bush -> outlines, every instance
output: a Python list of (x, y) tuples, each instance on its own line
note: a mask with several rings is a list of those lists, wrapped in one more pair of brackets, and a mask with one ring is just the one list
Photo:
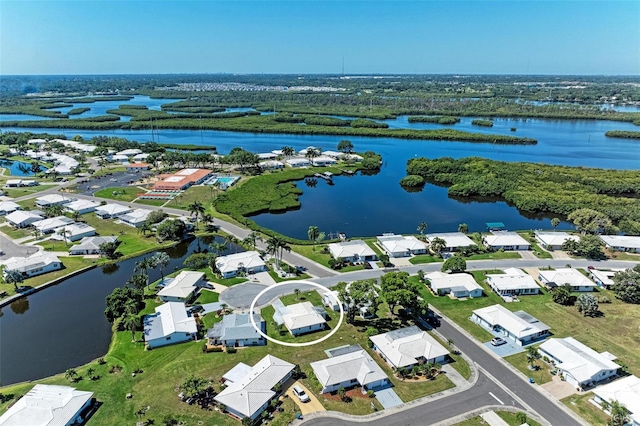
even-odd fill
[(226, 352), (229, 354), (233, 354), (237, 352), (237, 349), (235, 347), (231, 346), (227, 346), (226, 348)]
[(400, 185), (406, 187), (420, 187), (424, 185), (426, 180), (422, 177), (418, 175), (409, 175), (404, 177), (400, 180)]

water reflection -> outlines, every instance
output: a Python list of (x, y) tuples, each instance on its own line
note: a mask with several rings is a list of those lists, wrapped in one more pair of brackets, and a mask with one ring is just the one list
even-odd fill
[(10, 307), (12, 311), (16, 314), (21, 315), (25, 313), (25, 312), (29, 310), (29, 301), (27, 297), (22, 298), (18, 299), (10, 304)]

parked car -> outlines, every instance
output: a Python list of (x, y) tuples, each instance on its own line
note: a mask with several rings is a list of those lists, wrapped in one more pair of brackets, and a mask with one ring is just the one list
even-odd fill
[(300, 401), (304, 403), (311, 401), (309, 397), (306, 393), (300, 386), (297, 385), (293, 387), (293, 394), (297, 396)]
[(499, 346), (507, 343), (504, 339), (499, 337), (496, 337), (491, 340), (491, 344), (494, 346)]

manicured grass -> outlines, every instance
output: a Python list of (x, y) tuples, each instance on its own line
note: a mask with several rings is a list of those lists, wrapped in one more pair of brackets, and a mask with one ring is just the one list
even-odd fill
[(552, 380), (552, 376), (549, 372), (549, 365), (540, 359), (535, 362), (535, 366), (539, 368), (535, 370), (530, 370), (528, 367), (527, 356), (526, 352), (516, 354), (503, 358), (513, 365), (527, 377), (533, 378), (537, 384), (543, 384)]
[(531, 249), (533, 253), (537, 258), (544, 259), (549, 259), (553, 258), (552, 254), (545, 250), (540, 247), (537, 241), (534, 236), (533, 232), (529, 231), (522, 232), (517, 233), (531, 244)]
[(410, 258), (409, 261), (412, 264), (421, 264), (430, 263), (443, 262), (443, 259), (439, 257), (431, 255), (417, 255)]
[(454, 426), (486, 426), (486, 422), (480, 416), (476, 416), (476, 417), (471, 418), (455, 424)]
[(123, 256), (128, 256), (157, 248), (161, 246), (164, 247), (168, 244), (159, 245), (154, 237), (148, 234), (146, 236), (139, 232), (137, 228), (121, 224), (116, 224), (114, 219), (100, 219), (93, 213), (88, 213), (83, 215), (81, 220), (94, 227), (99, 235), (106, 236), (113, 235), (117, 236), (120, 243), (118, 250)]
[(449, 357), (453, 360), (450, 364), (461, 376), (467, 380), (471, 377), (471, 370), (469, 364), (463, 359), (461, 355), (450, 353)]
[(627, 260), (640, 262), (640, 254), (629, 253), (625, 252), (614, 252), (610, 257), (612, 258), (610, 259), (621, 260)]
[(193, 186), (170, 201), (166, 206), (167, 207), (188, 210), (189, 206), (196, 201), (200, 202), (206, 207), (210, 207), (212, 199), (216, 196), (216, 189), (212, 186)]
[(199, 294), (197, 298), (193, 303), (194, 304), (204, 304), (218, 302), (219, 298), (219, 294), (213, 291), (208, 290), (206, 289), (202, 289)]
[(606, 425), (609, 420), (609, 416), (603, 411), (589, 402), (589, 399), (593, 398), (594, 396), (593, 392), (589, 392), (582, 395), (572, 395), (562, 399), (561, 401), (572, 410), (578, 414), (590, 424), (593, 425)]
[(376, 245), (377, 239), (375, 238), (364, 238), (363, 240), (378, 256), (379, 257), (383, 254), (382, 250), (381, 250), (377, 244)]
[(31, 228), (15, 228), (11, 225), (8, 225), (0, 227), (0, 231), (8, 236), (13, 239), (17, 239), (26, 237), (33, 234)]
[[(45, 190), (50, 189), (56, 185), (42, 185), (29, 187), (11, 188), (4, 188), (2, 189), (6, 196), (13, 198), (16, 198), (37, 193)], [(25, 179), (30, 179), (29, 177)]]
[(124, 187), (119, 187), (105, 188), (97, 191), (94, 195), (96, 197), (121, 201), (129, 202), (137, 198), (139, 194), (145, 193), (146, 192), (137, 187), (133, 186), (128, 186)]
[[(498, 416), (500, 417), (511, 426), (520, 426), (522, 423), (517, 419), (518, 413), (507, 411), (497, 411)], [(527, 417), (526, 423), (530, 426), (541, 426), (539, 423)]]
[(153, 206), (162, 206), (166, 204), (167, 200), (163, 200), (143, 199), (139, 199), (135, 201), (135, 204), (141, 204)]
[(274, 280), (276, 283), (295, 280), (307, 279), (311, 278), (311, 276), (307, 274), (295, 275), (297, 276), (283, 278), (274, 271), (269, 269), (268, 273)]
[(495, 252), (491, 252), (472, 255), (468, 257), (465, 257), (465, 260), (484, 260), (491, 259), (495, 260), (500, 259), (520, 259), (521, 255), (517, 252), (507, 251), (501, 252), (500, 250)]
[[(330, 258), (331, 260), (331, 255), (323, 251), (326, 246), (326, 244), (323, 245), (316, 245), (314, 250), (314, 247), (310, 245), (291, 245), (292, 251), (293, 251), (318, 263), (330, 269), (329, 262)], [(340, 272), (349, 272), (364, 269), (364, 264), (358, 265), (350, 265), (335, 271)]]

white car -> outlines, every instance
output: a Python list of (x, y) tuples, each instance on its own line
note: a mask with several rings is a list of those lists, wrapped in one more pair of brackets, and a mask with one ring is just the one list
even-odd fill
[(305, 403), (310, 401), (309, 397), (306, 393), (301, 387), (296, 385), (297, 386), (294, 386), (292, 392), (293, 390), (294, 395), (296, 395), (301, 402)]

